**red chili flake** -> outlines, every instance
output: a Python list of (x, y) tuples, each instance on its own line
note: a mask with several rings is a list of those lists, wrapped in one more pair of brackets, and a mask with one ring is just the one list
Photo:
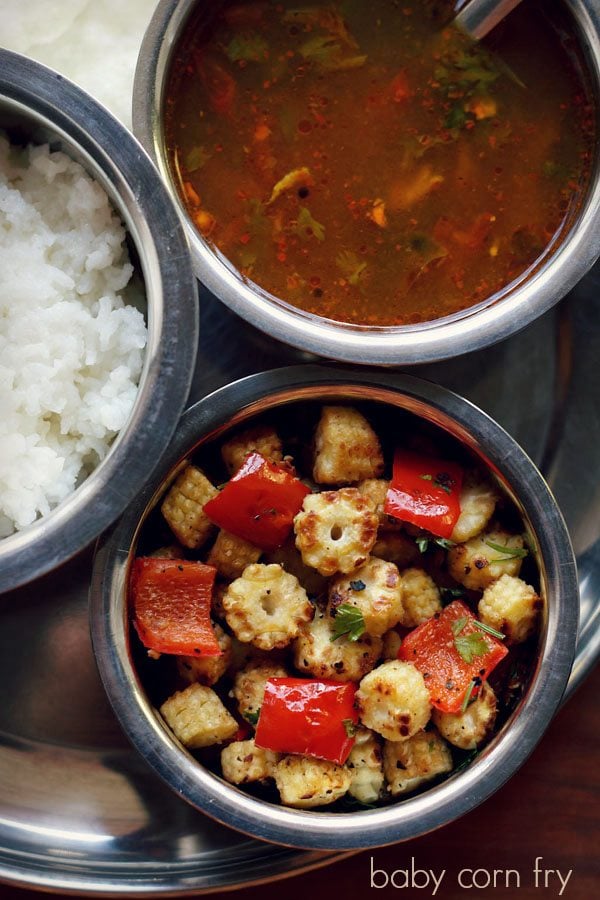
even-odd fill
[(299, 122), (297, 127), (299, 132), (306, 134), (312, 130), (312, 123), (305, 119)]

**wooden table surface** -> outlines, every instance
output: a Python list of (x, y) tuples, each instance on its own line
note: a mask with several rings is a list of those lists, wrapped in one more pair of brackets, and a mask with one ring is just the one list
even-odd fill
[[(546, 900), (560, 896), (573, 900), (593, 900), (600, 895), (599, 825), (600, 811), (600, 707), (597, 701), (600, 690), (600, 670), (599, 666), (557, 717), (539, 746), (517, 775), (483, 806), (451, 825), (422, 838), (376, 851), (365, 851), (313, 872), (258, 887), (220, 893), (219, 900), (230, 900), (235, 897), (245, 900), (304, 900), (329, 896), (334, 900), (390, 898), (401, 900), (434, 897), (450, 900), (480, 897), (486, 900)], [(0, 900), (35, 900), (39, 893), (0, 885)], [(413, 867), (424, 871), (415, 873), (415, 887), (404, 887)], [(438, 888), (432, 879), (426, 872), (433, 872)], [(538, 865), (537, 888), (535, 871), (536, 857)]]

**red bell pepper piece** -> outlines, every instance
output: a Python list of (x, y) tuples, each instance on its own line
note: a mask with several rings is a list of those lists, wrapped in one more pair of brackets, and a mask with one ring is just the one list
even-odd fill
[(426, 456), (412, 451), (400, 449), (395, 452), (393, 467), (393, 476), (385, 499), (384, 510), (386, 514), (416, 525), (439, 537), (449, 538), (460, 515), (460, 495), (463, 478), (463, 469), (456, 463)]
[(472, 698), (476, 697), (482, 684), (500, 661), (507, 655), (508, 651), (499, 639), (478, 627), (476, 618), (465, 604), (458, 599), (405, 636), (397, 658), (413, 663), (422, 674), (430, 694), (432, 705), (444, 712), (457, 713)]
[(135, 628), (144, 646), (161, 653), (195, 656), (218, 656), (221, 652), (210, 618), (212, 590), (217, 570), (200, 562), (172, 559), (139, 557), (134, 562), (131, 583)]
[(355, 685), (349, 682), (343, 683), (323, 680), (282, 677), (269, 679), (266, 684), (255, 736), (257, 746), (277, 752), (299, 754), (328, 760), (340, 764), (345, 762), (354, 743), (353, 731), (359, 717), (354, 706)]
[(292, 528), (294, 518), (301, 508), (304, 498), (311, 491), (300, 480), (285, 469), (267, 460), (260, 454), (255, 452), (248, 456), (240, 469), (217, 495), (204, 505), (204, 512), (215, 524), (235, 535), (267, 551), (274, 550), (284, 543)]

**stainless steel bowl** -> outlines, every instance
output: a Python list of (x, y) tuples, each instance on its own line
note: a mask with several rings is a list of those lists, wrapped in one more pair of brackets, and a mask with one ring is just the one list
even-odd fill
[(198, 339), (197, 284), (192, 272), (185, 235), (171, 200), (151, 162), (137, 141), (102, 107), (60, 75), (24, 57), (0, 49), (0, 128), (18, 143), (49, 143), (77, 160), (103, 186), (128, 229), (131, 254), (144, 278), (147, 306), (148, 344), (137, 399), (129, 420), (110, 449), (110, 453), (74, 493), (50, 513), (22, 531), (0, 540), (0, 593), (19, 586), (58, 566), (92, 541), (114, 521), (141, 488), (170, 439), (184, 405), (191, 381)]
[[(199, 0), (162, 0), (156, 10), (143, 40), (134, 83), (133, 116), (134, 131), (155, 161), (180, 211), (190, 240), (193, 266), (198, 278), (231, 309), (258, 328), (281, 341), (322, 356), (355, 363), (392, 365), (421, 363), (452, 357), (493, 344), (519, 330), (546, 311), (567, 293), (588, 270), (600, 253), (600, 230), (598, 226), (598, 211), (600, 207), (600, 163), (595, 159), (589, 190), (574, 224), (560, 245), (529, 278), (518, 282), (496, 302), (488, 301), (449, 317), (413, 326), (370, 328), (342, 324), (307, 314), (277, 299), (240, 275), (228, 260), (199, 235), (189, 218), (173, 182), (167, 161), (162, 119), (167, 76), (174, 53), (192, 12), (201, 5)], [(588, 65), (596, 96), (600, 93), (600, 6), (592, 0), (564, 0), (574, 20)]]
[[(579, 605), (575, 565), (566, 526), (545, 482), (529, 458), (503, 429), (469, 402), (433, 384), (410, 376), (345, 371), (337, 368), (307, 366), (276, 370), (245, 378), (215, 392), (186, 412), (174, 439), (152, 479), (110, 533), (103, 538), (95, 560), (91, 592), (91, 624), (94, 649), (101, 676), (117, 716), (134, 746), (178, 795), (226, 825), (265, 840), (301, 848), (337, 850), (378, 846), (418, 836), (449, 822), (481, 803), (517, 770), (535, 746), (555, 712), (565, 688), (575, 652)], [(324, 402), (367, 400), (416, 414), (455, 437), (495, 472), (527, 523), (539, 562), (541, 583), (547, 600), (537, 662), (527, 694), (499, 733), (467, 769), (422, 794), (384, 808), (348, 813), (299, 811), (257, 800), (207, 770), (177, 743), (149, 701), (132, 659), (126, 597), (128, 576), (141, 528), (164, 488), (165, 480), (181, 460), (200, 446), (254, 416), (305, 400)]]

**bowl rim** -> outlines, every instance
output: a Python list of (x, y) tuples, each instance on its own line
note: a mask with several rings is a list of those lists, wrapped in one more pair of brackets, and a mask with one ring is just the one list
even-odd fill
[(146, 292), (148, 336), (138, 394), (129, 418), (105, 457), (82, 484), (59, 505), (25, 529), (0, 540), (0, 593), (27, 583), (62, 564), (95, 539), (116, 518), (139, 491), (173, 434), (190, 389), (198, 343), (198, 315), (197, 284), (191, 266), (187, 239), (171, 199), (148, 155), (129, 131), (88, 94), (56, 72), (20, 54), (0, 48), (0, 114), (10, 127), (12, 119), (22, 121), (28, 131), (43, 133), (80, 163), (104, 187), (127, 230), (138, 256)]
[[(433, 320), (422, 325), (372, 329), (335, 322), (302, 312), (268, 293), (244, 277), (196, 231), (174, 185), (165, 156), (165, 144), (160, 125), (166, 74), (181, 29), (201, 0), (161, 0), (152, 16), (141, 45), (134, 81), (133, 98), (133, 130), (153, 159), (177, 206), (189, 239), (193, 266), (199, 280), (215, 295), (238, 315), (259, 329), (286, 344), (330, 359), (361, 364), (410, 365), (452, 358), (493, 344), (520, 330), (548, 310), (573, 288), (600, 255), (600, 230), (596, 227), (600, 206), (600, 160), (597, 146), (589, 185), (579, 210), (556, 250), (534, 267), (532, 274), (495, 302), (486, 301), (445, 319)], [(575, 19), (588, 60), (593, 91), (600, 94), (600, 8), (589, 0), (563, 0)]]
[[(575, 562), (565, 522), (541, 474), (517, 443), (484, 412), (452, 392), (411, 375), (361, 372), (321, 366), (297, 366), (251, 375), (217, 390), (190, 408), (183, 417), (175, 438), (149, 482), (113, 529), (101, 539), (94, 562), (90, 596), (90, 620), (93, 647), (101, 678), (113, 708), (131, 742), (161, 778), (181, 797), (220, 822), (259, 839), (303, 849), (348, 850), (371, 848), (416, 837), (443, 825), (475, 807), (493, 793), (519, 768), (539, 741), (558, 706), (567, 683), (576, 648), (579, 602)], [(447, 429), (452, 424), (452, 433), (499, 474), (513, 499), (518, 495), (520, 510), (530, 524), (546, 566), (540, 571), (549, 599), (544, 645), (528, 692), (510, 718), (509, 723), (467, 769), (422, 794), (380, 809), (349, 813), (313, 812), (291, 809), (254, 799), (203, 767), (175, 740), (155, 709), (150, 705), (134, 666), (129, 645), (126, 588), (130, 551), (144, 516), (163, 489), (165, 476), (196, 446), (254, 414), (297, 399), (324, 400), (327, 396), (348, 399), (390, 400)]]

